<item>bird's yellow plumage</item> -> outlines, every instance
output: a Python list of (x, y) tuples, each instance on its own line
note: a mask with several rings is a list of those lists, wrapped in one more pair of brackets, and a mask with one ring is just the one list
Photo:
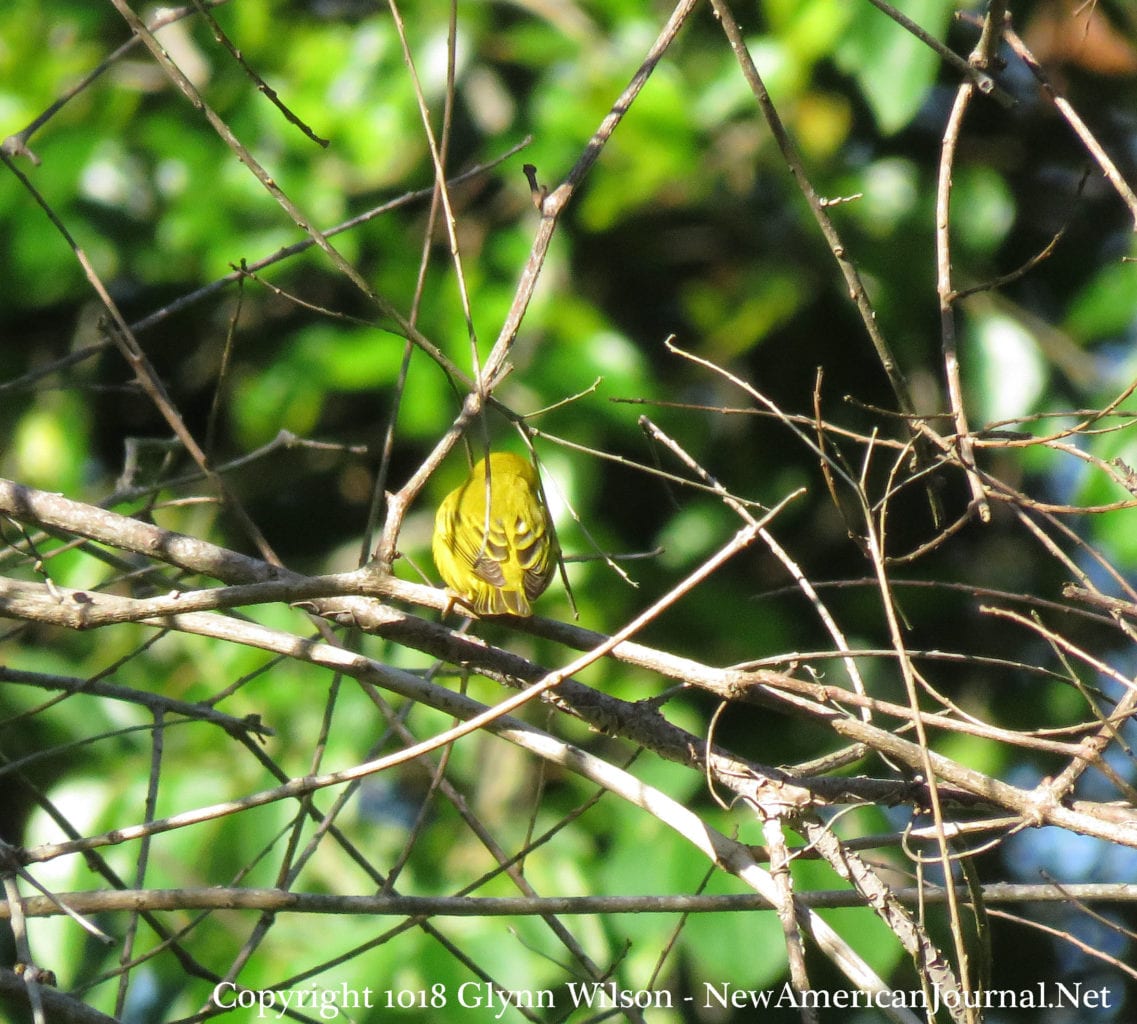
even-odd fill
[(547, 587), (556, 569), (558, 549), (552, 524), (542, 498), (536, 469), (528, 460), (511, 453), (494, 453), (476, 464), (469, 478), (442, 501), (436, 516), (432, 547), (436, 567), (451, 591), (478, 614), (532, 615), (531, 604)]

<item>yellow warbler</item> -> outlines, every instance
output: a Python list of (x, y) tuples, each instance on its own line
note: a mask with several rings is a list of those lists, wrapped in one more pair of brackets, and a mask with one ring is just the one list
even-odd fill
[[(449, 589), (478, 614), (532, 615), (531, 603), (546, 589), (556, 568), (558, 549), (548, 511), (542, 500), (536, 469), (528, 460), (511, 453), (491, 453), (487, 485), (486, 459), (477, 463), (467, 481), (449, 494), (440, 505), (436, 517), (432, 548), (435, 564)], [(489, 514), (485, 510), (488, 492)]]

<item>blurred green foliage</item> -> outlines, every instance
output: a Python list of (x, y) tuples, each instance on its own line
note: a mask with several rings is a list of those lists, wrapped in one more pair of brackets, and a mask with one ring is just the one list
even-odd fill
[[(771, 505), (801, 484), (809, 491), (777, 521), (776, 534), (813, 580), (861, 579), (868, 568), (828, 499), (813, 454), (722, 379), (667, 352), (666, 336), (752, 382), (786, 409), (812, 418), (817, 367), (823, 415), (853, 431), (880, 423), (867, 407), (896, 405), (836, 269), (708, 9), (701, 9), (659, 65), (561, 222), (498, 397), (525, 414), (580, 396), (533, 421), (566, 552), (662, 552), (624, 565), (637, 590), (593, 560), (569, 565), (584, 626), (615, 630), (723, 544), (737, 522), (715, 497), (679, 489), (557, 441), (683, 471), (636, 423), (646, 413), (738, 495)], [(233, 472), (231, 483), (285, 562), (315, 572), (355, 566), (383, 439), (394, 413), (405, 343), (320, 253), (312, 248), (165, 316), (138, 336), (191, 429), (202, 438), (215, 400), (220, 414), (210, 456), (222, 466), (288, 431), (344, 449), (279, 449)], [(1003, 82), (1020, 101), (1013, 112), (977, 100), (955, 171), (951, 224), (957, 288), (1012, 274), (1063, 230), (1053, 260), (961, 305), (962, 363), (972, 424), (1106, 405), (1132, 380), (1137, 288), (1127, 213), (1027, 77), (1009, 71)], [(820, 193), (844, 201), (829, 208), (924, 412), (944, 411), (933, 241), (936, 161), (955, 81), (930, 52), (867, 2), (770, 0), (739, 7), (752, 51)], [(138, 45), (60, 109), (27, 141), (40, 163), (14, 162), (83, 250), (131, 321), (305, 237)], [(434, 181), (419, 111), (389, 10), (369, 3), (244, 0), (212, 9), (248, 64), (329, 147), (321, 148), (270, 104), (197, 16), (169, 26), (161, 38), (211, 106), (321, 230)], [(489, 162), (528, 139), (522, 152), (454, 189), (456, 228), (481, 358), (489, 351), (511, 302), (538, 221), (519, 165), (529, 160), (550, 188), (563, 179), (637, 67), (669, 10), (658, 2), (536, 4), (461, 4), (449, 171)], [(68, 245), (18, 179), (6, 170), (0, 192), (0, 385), (0, 473), (95, 503), (116, 490), (128, 438), (168, 438), (170, 432), (99, 331), (97, 301)], [(288, 773), (310, 772), (315, 739), (326, 728), (325, 768), (366, 758), (384, 729), (372, 706), (348, 685), (325, 723), (330, 675), (246, 649), (170, 634), (136, 658), (148, 630), (133, 626), (103, 636), (14, 630), (0, 637), (3, 663), (87, 678), (113, 666), (115, 682), (197, 702), (243, 682), (219, 707), (231, 715), (258, 714), (278, 732), (266, 745)], [(644, 631), (643, 640), (716, 665), (830, 648), (831, 642), (770, 554), (753, 549)], [(607, 797), (526, 861), (527, 875), (541, 893), (694, 892), (707, 867), (682, 839)], [(0, 135), (21, 130), (130, 35), (111, 7), (77, 0), (7, 0), (0, 12)], [(333, 245), (408, 317), (429, 230), (417, 326), (468, 373), (474, 363), (444, 228), (422, 198), (333, 237)], [(225, 825), (173, 833), (155, 842), (149, 885), (273, 884), (279, 854), (267, 852), (297, 812), (279, 804)], [(783, 976), (784, 944), (774, 915), (695, 916), (682, 931), (668, 978), (767, 987)], [(150, 750), (141, 732), (59, 753), (57, 804), (92, 831), (139, 819)], [(1002, 516), (912, 569), (912, 579), (974, 583), (1051, 597), (1066, 576)], [(171, 731), (158, 814), (234, 798), (272, 784), (259, 765), (219, 730), (197, 724)], [(507, 850), (523, 844), (535, 770), (531, 760), (473, 737), (453, 749), (451, 771)], [(443, 931), (503, 984), (530, 989), (560, 984), (564, 951), (538, 921), (448, 920)], [(398, 406), (389, 489), (400, 486), (450, 424), (462, 399), (436, 365), (414, 351)], [(390, 922), (346, 917), (327, 929), (284, 914), (240, 980), (270, 987), (379, 934)], [(469, 981), (469, 970), (430, 936), (414, 930), (328, 972), (334, 985), (418, 988)], [(398, 884), (404, 892), (447, 893), (493, 864), (447, 803), (437, 802)], [(903, 591), (914, 648), (957, 645), (1030, 661), (1037, 649), (959, 603)], [(588, 953), (632, 987), (646, 985), (676, 920), (655, 915), (574, 923)], [(977, 666), (938, 664), (927, 675), (960, 702), (1014, 729), (1070, 692), (1051, 682), (995, 690)], [(412, 768), (338, 824), (360, 848), (395, 858), (426, 780)], [(1055, 69), (1119, 159), (1132, 152), (1135, 82)], [(1004, 470), (1054, 499), (1106, 504), (1132, 496), (1095, 468), (1037, 451)], [(726, 733), (741, 752), (772, 763), (817, 757), (833, 738), (779, 717), (743, 708)], [(436, 133), (445, 100), (447, 5), (438, 0), (403, 5), (409, 41)], [(200, 1008), (208, 989), (161, 955), (139, 968), (134, 1020), (172, 1020)], [(158, 489), (159, 524), (246, 549), (249, 540), (211, 504), (186, 503), (199, 485)], [(432, 508), (462, 471), (457, 456), (436, 476), (403, 528), (399, 574), (429, 569)], [(114, 963), (68, 921), (49, 922), (62, 987), (84, 984)], [(149, 720), (84, 697), (53, 711), (56, 733), (78, 738)], [(1132, 580), (1137, 544), (1131, 513), (1080, 520), (1076, 528)], [(872, 588), (826, 593), (855, 646), (887, 645)], [(379, 887), (356, 866), (323, 850), (300, 881), (309, 891), (366, 892)], [(188, 941), (222, 971), (241, 948), (248, 920), (214, 916)], [(847, 912), (864, 955), (885, 977), (904, 968), (892, 937), (868, 912)], [(946, 0), (901, 5), (931, 33), (966, 54), (975, 37)], [(689, 771), (646, 761), (641, 773), (729, 829)], [(71, 551), (46, 562), (57, 583), (93, 589), (119, 568)], [(658, 679), (605, 663), (583, 678), (629, 701), (656, 695)], [(592, 794), (569, 775), (546, 778), (537, 832)], [(898, 554), (932, 535), (926, 502), (912, 501), (889, 534)], [(977, 768), (1000, 771), (1001, 749), (957, 736), (942, 749)], [(1095, 456), (1137, 466), (1131, 431), (1082, 438)], [(307, 635), (311, 627), (297, 611), (253, 607), (252, 619)], [(680, 697), (668, 712), (702, 734), (711, 708)], [(429, 662), (372, 639), (365, 652), (425, 672)], [(562, 653), (484, 625), (484, 632), (540, 659)], [(63, 889), (100, 883), (71, 860), (51, 883)], [(0, 733), (8, 757), (61, 739)], [(42, 379), (22, 378), (89, 345), (91, 355)], [(420, 737), (449, 721), (419, 707), (408, 718)], [(816, 864), (802, 864), (799, 885), (837, 886)], [(516, 443), (505, 420), (490, 414), (485, 431), (495, 442)], [(898, 685), (890, 668), (864, 668), (882, 692)], [(4, 693), (4, 717), (16, 724), (27, 702)], [(26, 830), (29, 841), (57, 833), (41, 814)], [(568, 602), (550, 594), (540, 610), (565, 618)], [(113, 984), (89, 994), (93, 1005), (113, 1008)], [(865, 452), (849, 441), (840, 452), (858, 472)], [(166, 480), (191, 468), (181, 456), (158, 470)], [(130, 878), (131, 854), (113, 849), (107, 857)], [(716, 873), (709, 891), (742, 891), (734, 880)], [(955, 515), (967, 498), (954, 480), (946, 496)], [(609, 749), (582, 729), (577, 742)], [(1060, 420), (1022, 428), (1057, 432)], [(439, 1020), (421, 1009), (400, 1020)], [(1000, 931), (998, 950), (1022, 936)], [(885, 454), (866, 473), (883, 478)]]

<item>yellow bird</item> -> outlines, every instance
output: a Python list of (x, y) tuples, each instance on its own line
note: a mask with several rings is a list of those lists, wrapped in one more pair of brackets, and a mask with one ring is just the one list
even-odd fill
[(542, 499), (537, 472), (528, 460), (511, 453), (497, 452), (478, 462), (468, 479), (445, 498), (437, 511), (432, 544), (433, 559), (444, 581), (459, 600), (481, 615), (511, 614), (525, 617), (532, 614), (531, 604), (547, 587), (556, 569), (559, 551), (549, 513)]

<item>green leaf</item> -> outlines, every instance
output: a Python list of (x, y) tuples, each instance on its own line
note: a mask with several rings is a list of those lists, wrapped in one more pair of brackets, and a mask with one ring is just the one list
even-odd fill
[[(835, 54), (838, 66), (856, 80), (883, 133), (892, 135), (909, 123), (920, 107), (937, 74), (940, 59), (928, 46), (906, 31), (902, 30), (886, 15), (867, 3), (854, 5), (856, 11)], [(934, 37), (943, 39), (955, 6), (951, 0), (901, 0), (895, 6)]]
[(967, 340), (966, 377), (973, 393), (969, 399), (979, 410), (984, 421), (1001, 421), (1025, 415), (1033, 411), (1043, 394), (1049, 374), (1047, 363), (1033, 336), (1017, 321), (998, 313), (979, 317), (973, 324)]
[(1091, 279), (1074, 300), (1065, 323), (1066, 329), (1077, 338), (1087, 341), (1124, 332), (1134, 320), (1134, 295), (1137, 291), (1137, 264), (1119, 262), (1105, 268)]

